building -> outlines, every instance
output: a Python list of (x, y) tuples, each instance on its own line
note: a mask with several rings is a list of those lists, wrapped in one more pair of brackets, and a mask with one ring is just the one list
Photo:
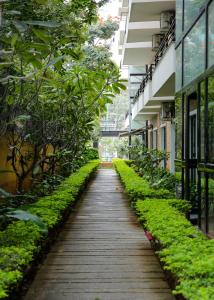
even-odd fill
[(120, 52), (122, 47), (122, 63), (129, 66), (130, 109), (127, 118), (130, 134), (141, 134), (143, 143), (150, 148), (156, 148), (165, 150), (171, 155), (165, 167), (174, 172), (175, 170), (180, 181), (177, 190), (182, 197), (191, 201), (193, 208), (191, 216), (203, 231), (210, 235), (214, 235), (214, 17), (214, 1), (200, 1), (178, 0), (174, 1), (156, 0), (125, 0), (121, 2), (123, 19), (126, 18), (126, 25), (124, 31), (120, 36)]
[(122, 46), (122, 64), (129, 66), (130, 111), (127, 115), (127, 127), (132, 134), (137, 134), (141, 138), (143, 143), (150, 148), (165, 150), (170, 155), (165, 165), (166, 168), (174, 172), (174, 163), (175, 127), (173, 122), (174, 110), (175, 88), (175, 23), (174, 19), (175, 15), (175, 1), (170, 0), (133, 0), (127, 1), (123, 0), (121, 10), (123, 26), (121, 28), (119, 52)]
[(194, 207), (198, 219), (198, 223), (204, 232), (214, 235), (214, 17), (214, 1), (184, 1), (176, 1), (176, 105), (176, 161), (175, 159), (176, 171), (181, 174), (182, 182), (182, 191), (183, 197), (190, 200)]

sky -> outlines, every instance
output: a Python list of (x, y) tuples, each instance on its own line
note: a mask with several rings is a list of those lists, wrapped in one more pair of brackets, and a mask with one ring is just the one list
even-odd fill
[[(119, 0), (110, 0), (109, 3), (108, 3), (99, 10), (99, 14), (102, 18), (107, 19), (109, 16), (114, 17), (119, 16), (118, 12), (119, 6)], [(111, 50), (112, 54), (112, 58), (119, 66), (120, 62), (120, 57), (118, 54), (118, 39), (119, 33), (117, 32), (116, 34), (114, 43), (112, 45)]]

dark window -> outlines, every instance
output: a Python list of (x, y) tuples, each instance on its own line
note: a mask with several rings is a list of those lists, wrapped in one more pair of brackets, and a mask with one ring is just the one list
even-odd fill
[(200, 85), (200, 159), (203, 161), (205, 158), (205, 82), (202, 82)]
[(209, 26), (208, 33), (208, 63), (209, 67), (213, 65), (214, 63), (214, 16), (214, 2), (213, 0), (209, 6), (208, 11), (208, 22)]
[(214, 162), (214, 77), (210, 77), (209, 79), (208, 88), (208, 144), (208, 161), (210, 162)]
[(176, 112), (175, 125), (175, 140), (176, 146), (175, 144), (176, 155), (176, 159), (182, 160), (182, 98), (183, 97), (179, 96), (176, 98), (175, 105)]

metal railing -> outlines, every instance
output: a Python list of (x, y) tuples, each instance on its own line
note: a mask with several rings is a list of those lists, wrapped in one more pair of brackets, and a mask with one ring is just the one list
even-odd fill
[(143, 93), (147, 82), (152, 80), (153, 74), (158, 64), (163, 56), (166, 52), (169, 47), (175, 40), (175, 19), (173, 19), (170, 26), (168, 31), (161, 42), (159, 47), (156, 53), (153, 61), (155, 62), (151, 64), (145, 76), (142, 81), (138, 90), (133, 99), (133, 105), (137, 101), (141, 93)]

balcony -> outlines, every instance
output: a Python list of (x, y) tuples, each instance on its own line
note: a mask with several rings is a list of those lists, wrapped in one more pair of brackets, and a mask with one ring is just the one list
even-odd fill
[(174, 101), (175, 85), (175, 51), (174, 47), (175, 35), (175, 21), (174, 19), (169, 29), (169, 30), (162, 41), (153, 61), (148, 70), (141, 83), (139, 88), (134, 97), (133, 101), (134, 107), (133, 105), (132, 117), (134, 121), (137, 117), (144, 120), (144, 115), (147, 115), (147, 120), (154, 116), (154, 113), (160, 111), (161, 106), (161, 102), (166, 101)]
[(155, 0), (131, 0), (130, 2), (129, 11), (126, 28), (126, 33), (124, 39), (123, 60), (123, 64), (128, 65), (139, 65), (150, 64), (154, 55), (152, 44), (152, 37), (157, 34), (160, 34), (166, 31), (166, 30), (160, 20), (161, 13), (168, 11), (175, 11), (175, 1)]

